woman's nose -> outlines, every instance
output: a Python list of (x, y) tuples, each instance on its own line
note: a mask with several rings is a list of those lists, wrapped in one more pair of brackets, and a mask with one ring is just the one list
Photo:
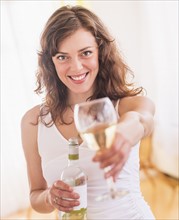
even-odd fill
[(79, 72), (83, 67), (81, 60), (79, 58), (75, 58), (71, 60), (71, 71), (77, 73), (75, 72)]

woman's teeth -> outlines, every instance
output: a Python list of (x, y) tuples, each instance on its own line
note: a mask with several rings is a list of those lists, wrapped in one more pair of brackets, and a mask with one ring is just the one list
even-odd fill
[(71, 76), (69, 77), (76, 81), (83, 80), (86, 76), (86, 72), (85, 74), (78, 76)]

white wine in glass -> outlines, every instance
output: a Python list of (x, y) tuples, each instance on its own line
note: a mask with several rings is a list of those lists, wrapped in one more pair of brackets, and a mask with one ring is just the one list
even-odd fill
[[(110, 148), (114, 140), (117, 121), (118, 120), (116, 112), (112, 103), (108, 97), (98, 99), (78, 104), (75, 105), (74, 112), (74, 119), (76, 127), (82, 139), (86, 142), (88, 147), (93, 150), (100, 151), (107, 148)], [(115, 184), (112, 177), (107, 178), (107, 184), (110, 191), (106, 193), (97, 197), (96, 200), (99, 201), (109, 198), (115, 199), (120, 198), (127, 194), (128, 192), (124, 190), (120, 190), (116, 188)], [(104, 169), (104, 172), (108, 172), (110, 170), (110, 166)]]

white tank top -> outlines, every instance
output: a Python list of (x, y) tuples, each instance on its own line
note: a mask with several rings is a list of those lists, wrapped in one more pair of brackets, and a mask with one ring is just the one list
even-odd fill
[[(108, 200), (100, 202), (95, 201), (95, 198), (99, 195), (107, 191), (106, 181), (104, 178), (104, 171), (99, 168), (99, 164), (92, 162), (92, 157), (94, 156), (95, 152), (87, 148), (83, 142), (79, 149), (80, 156), (79, 157), (79, 165), (84, 169), (88, 176), (88, 182), (87, 187), (88, 191), (88, 203), (87, 220), (101, 220), (110, 219), (116, 220), (137, 219), (135, 220), (144, 219), (155, 219), (149, 207), (143, 198), (140, 191), (139, 160), (139, 147), (140, 143), (133, 147), (132, 148), (128, 159), (118, 177), (116, 182), (117, 188), (122, 189), (127, 189), (130, 193), (120, 199), (116, 200)], [(47, 127), (39, 121), (38, 130), (38, 148), (41, 159), (43, 175), (49, 187), (56, 181), (60, 179), (61, 172), (64, 167), (66, 167), (68, 160), (68, 142), (58, 130), (54, 123), (51, 127)], [(52, 119), (50, 113), (45, 118), (46, 122)], [(116, 109), (118, 109), (118, 105), (117, 103)]]

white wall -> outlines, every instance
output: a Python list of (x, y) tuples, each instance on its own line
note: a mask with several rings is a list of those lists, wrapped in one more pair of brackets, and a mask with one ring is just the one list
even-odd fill
[(39, 37), (47, 18), (56, 8), (50, 1), (3, 1), (1, 7), (1, 25), (2, 41), (1, 48), (2, 60), (1, 83), (1, 113), (2, 111), (1, 126), (2, 129), (1, 134), (1, 195), (1, 215), (5, 216), (10, 213), (28, 206), (29, 204), (29, 196), (28, 182), (26, 172), (26, 165), (21, 145), (20, 128), (20, 122), (25, 111), (40, 102), (40, 98), (35, 95), (33, 91), (35, 87), (35, 75), (37, 64), (37, 51), (39, 47)]
[[(172, 146), (169, 147), (169, 152), (176, 152), (178, 118), (178, 77), (177, 73), (178, 57), (178, 40), (177, 1), (92, 1), (86, 2), (85, 0), (85, 5), (95, 11), (107, 25), (116, 38), (127, 62), (136, 75), (136, 80), (139, 85), (143, 85), (146, 89), (150, 97), (155, 101), (157, 110), (156, 119), (156, 124), (157, 128), (155, 134), (157, 139), (157, 145), (163, 153), (168, 146), (160, 140), (164, 140), (162, 135), (168, 136), (167, 143), (171, 143), (170, 138), (172, 138)], [(3, 1), (1, 4), (1, 26), (2, 38), (1, 49), (2, 59), (1, 92), (2, 130), (1, 137), (1, 215), (4, 216), (18, 209), (24, 208), (29, 205), (28, 194), (28, 182), (26, 172), (26, 166), (21, 144), (20, 131), (20, 120), (25, 111), (40, 102), (40, 98), (33, 94), (35, 86), (35, 73), (37, 65), (37, 57), (36, 53), (39, 46), (39, 40), (40, 34), (47, 19), (55, 9), (63, 4), (58, 1)], [(154, 148), (156, 143), (154, 139)]]

